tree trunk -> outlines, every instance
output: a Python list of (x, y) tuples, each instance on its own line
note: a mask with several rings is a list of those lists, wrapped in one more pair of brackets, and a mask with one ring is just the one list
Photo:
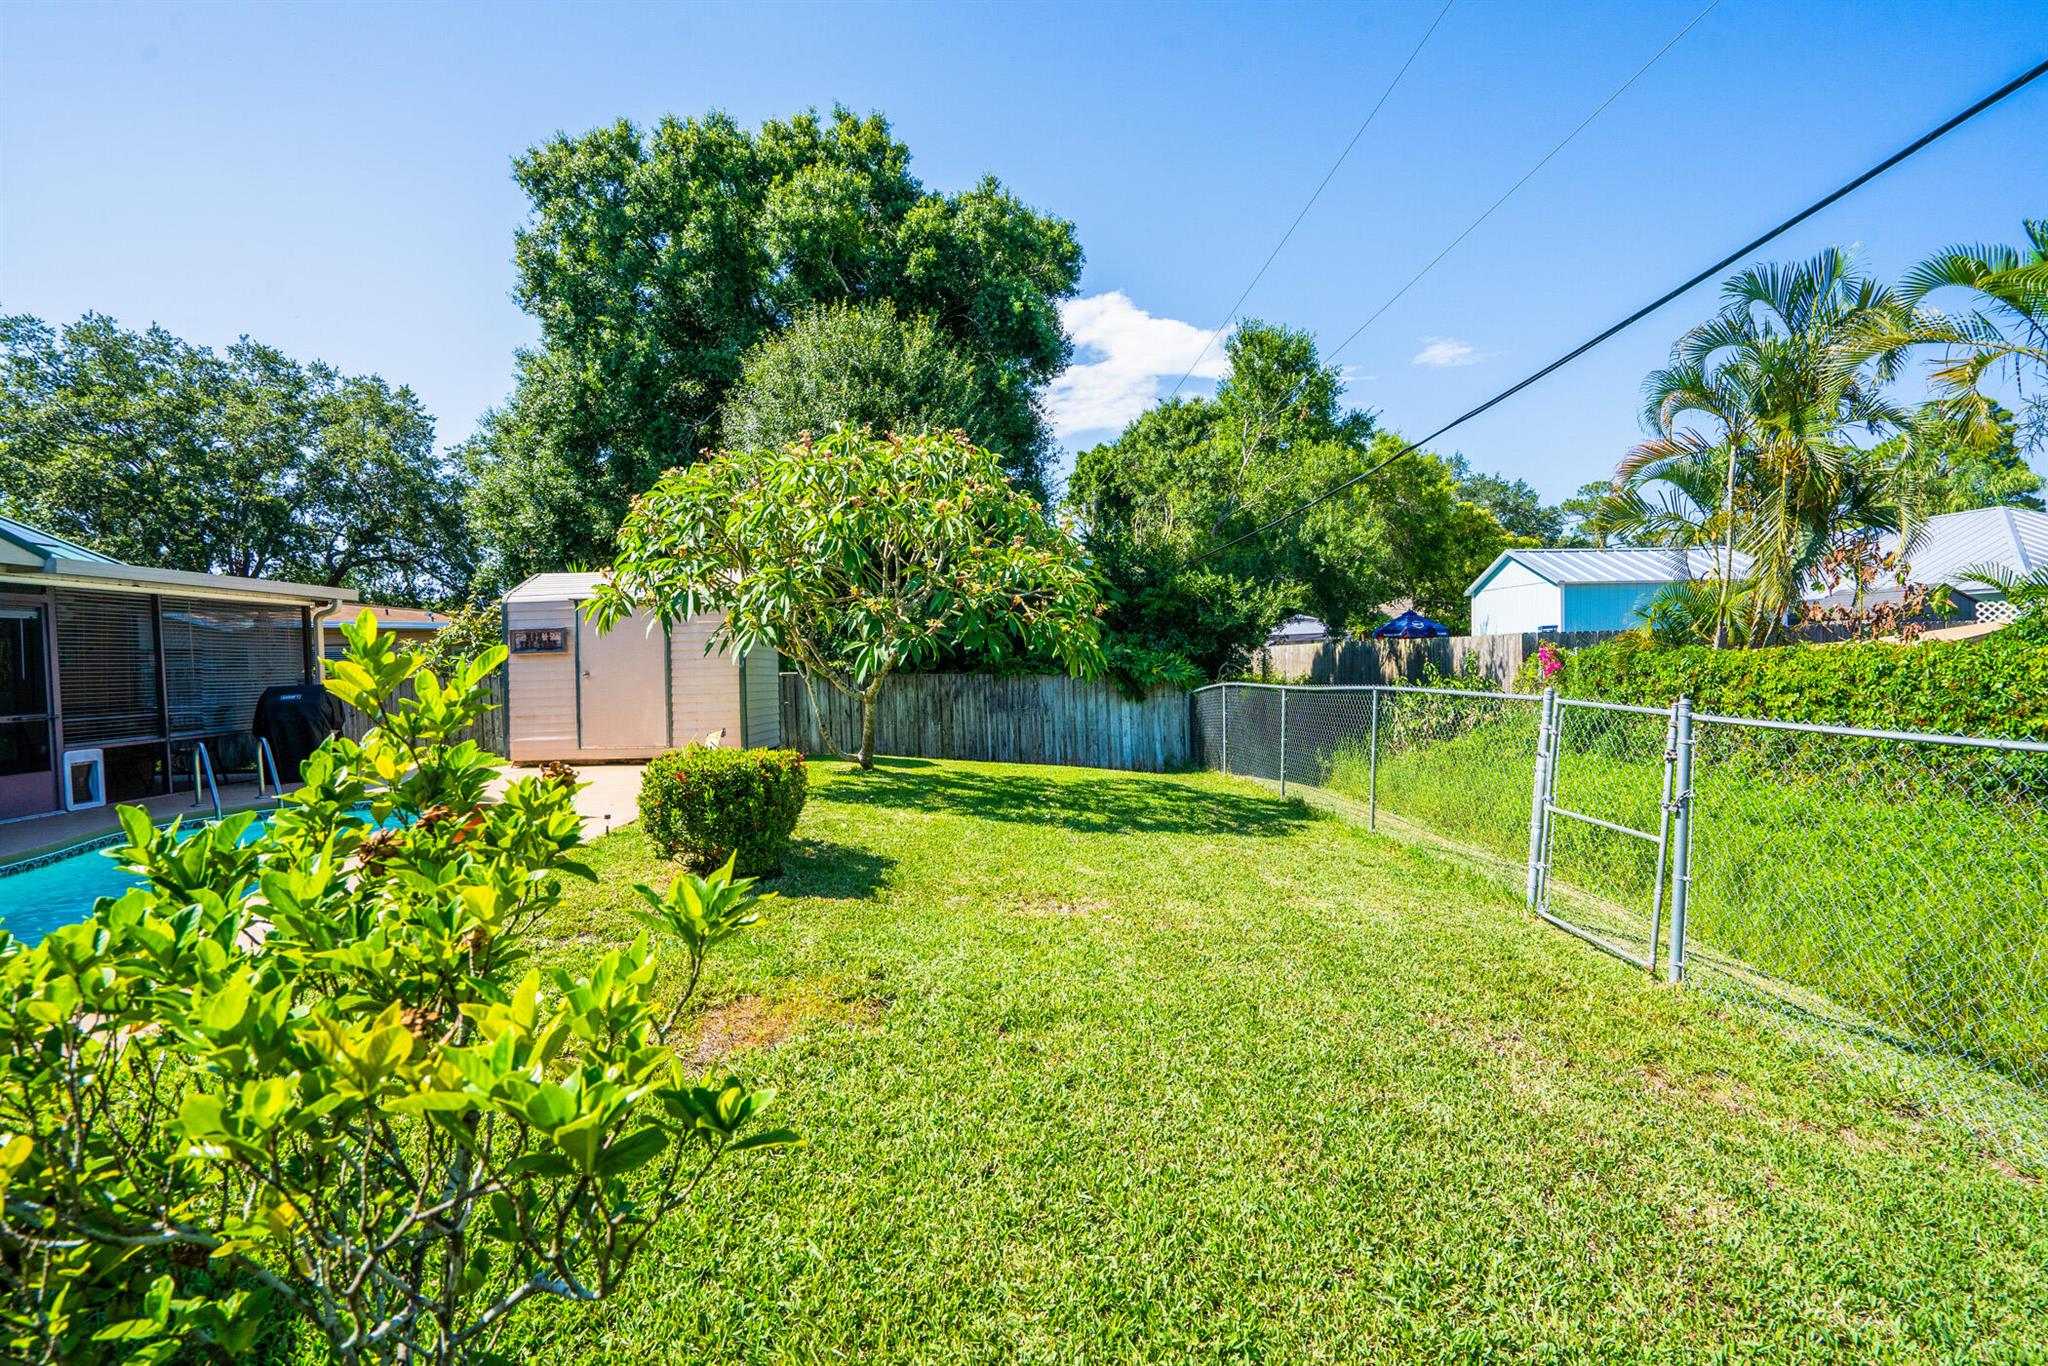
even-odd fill
[(1731, 442), (1725, 485), (1724, 515), (1726, 519), (1725, 556), (1718, 598), (1712, 648), (1723, 649), (1726, 639), (1727, 620), (1732, 591), (1733, 563), (1735, 535), (1734, 502), (1739, 446)]
[(851, 759), (855, 757), (842, 748), (833, 735), (825, 711), (819, 706), (809, 671), (800, 670), (799, 675), (803, 682), (812, 717), (817, 723), (820, 735), (826, 746), (833, 754), (842, 759)]
[(879, 684), (862, 697), (862, 730), (857, 764), (862, 771), (873, 770), (876, 706), (876, 699), (879, 689)]

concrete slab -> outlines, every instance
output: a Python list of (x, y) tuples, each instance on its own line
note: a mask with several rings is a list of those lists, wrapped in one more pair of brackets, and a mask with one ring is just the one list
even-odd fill
[[(0, 867), (104, 838), (120, 829), (114, 805), (81, 811), (65, 812), (0, 823)], [(583, 818), (585, 839), (594, 839), (636, 819), (642, 764), (588, 765), (578, 770), (585, 787), (577, 794), (576, 809)], [(213, 816), (211, 799), (195, 805), (190, 791), (129, 802), (144, 806), (159, 825), (181, 817), (188, 822)], [(220, 793), (223, 814), (272, 806), (276, 797), (260, 792), (253, 782), (222, 783)], [(512, 767), (493, 786), (499, 789), (514, 778), (539, 774), (536, 767)]]
[[(585, 839), (595, 839), (623, 825), (638, 821), (637, 803), (644, 763), (576, 766), (583, 788), (576, 794), (575, 807), (582, 818)], [(539, 774), (538, 766), (515, 766), (507, 770), (499, 783)]]

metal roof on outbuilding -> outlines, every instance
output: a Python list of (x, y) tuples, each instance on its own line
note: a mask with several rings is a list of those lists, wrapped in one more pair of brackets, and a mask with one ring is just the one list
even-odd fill
[[(1719, 573), (1724, 553), (1709, 547), (1608, 547), (1604, 548), (1520, 548), (1503, 551), (1465, 591), (1466, 597), (1476, 594), (1507, 562), (1517, 563), (1539, 577), (1555, 585), (1668, 583), (1713, 577)], [(1736, 550), (1733, 567), (1738, 577), (1749, 574), (1752, 557)]]
[[(1912, 583), (1962, 585), (1963, 574), (1981, 566), (1995, 565), (2018, 577), (2048, 565), (2048, 512), (2008, 507), (1991, 507), (1933, 516), (1912, 533), (1912, 543), (1905, 557)], [(1879, 541), (1884, 552), (1896, 552), (1900, 538), (1889, 533)]]
[(556, 572), (533, 575), (505, 594), (505, 602), (542, 602), (581, 601), (590, 598), (605, 578), (601, 573)]

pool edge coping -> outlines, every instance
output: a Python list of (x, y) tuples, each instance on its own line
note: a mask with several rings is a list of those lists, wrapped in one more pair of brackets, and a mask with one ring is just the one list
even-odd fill
[[(111, 831), (43, 849), (0, 866), (0, 881), (58, 862), (108, 848), (125, 840), (126, 833), (118, 828)], [(229, 816), (262, 810), (275, 804), (275, 799), (263, 798), (256, 801), (224, 807), (218, 817), (210, 816), (190, 822), (190, 828), (198, 829)], [(152, 822), (155, 828), (163, 829), (187, 819), (180, 815), (163, 822)]]

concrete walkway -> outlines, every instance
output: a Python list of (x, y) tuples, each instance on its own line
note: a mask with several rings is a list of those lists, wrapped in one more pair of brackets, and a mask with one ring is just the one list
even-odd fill
[[(0, 867), (99, 839), (120, 829), (114, 805), (81, 811), (60, 813), (0, 823)], [(576, 795), (576, 808), (583, 821), (585, 839), (595, 839), (639, 818), (637, 805), (643, 764), (589, 765), (578, 770), (585, 787)], [(147, 808), (158, 825), (182, 816), (189, 824), (213, 816), (211, 799), (196, 806), (190, 791), (144, 799), (137, 803)], [(220, 796), (224, 813), (274, 806), (276, 797), (259, 792), (253, 782), (221, 783)], [(538, 767), (509, 767), (491, 790), (495, 793), (512, 779), (538, 775)]]
[[(644, 763), (580, 765), (577, 770), (583, 787), (576, 795), (575, 806), (582, 819), (585, 839), (595, 839), (638, 819), (638, 799)], [(507, 769), (493, 791), (514, 780), (538, 775), (540, 770), (534, 766), (515, 766)]]

